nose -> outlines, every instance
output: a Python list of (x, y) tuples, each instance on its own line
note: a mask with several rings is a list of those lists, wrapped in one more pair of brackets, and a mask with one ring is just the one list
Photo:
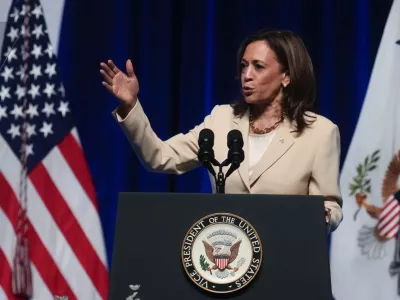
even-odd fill
[(244, 71), (244, 82), (248, 82), (252, 80), (253, 80), (253, 71), (251, 67), (252, 66), (248, 66)]

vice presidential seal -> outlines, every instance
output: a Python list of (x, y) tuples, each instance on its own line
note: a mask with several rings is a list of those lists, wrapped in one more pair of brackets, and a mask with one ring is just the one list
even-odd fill
[(260, 268), (262, 260), (262, 246), (257, 232), (249, 222), (239, 216), (226, 213), (216, 213), (207, 216), (196, 222), (188, 231), (183, 242), (181, 251), (182, 263), (189, 278), (200, 287), (208, 291), (216, 293), (228, 293), (236, 291), (247, 285), (254, 279)]

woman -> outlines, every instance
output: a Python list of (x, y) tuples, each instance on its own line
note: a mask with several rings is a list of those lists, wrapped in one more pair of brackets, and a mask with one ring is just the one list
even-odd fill
[[(243, 98), (240, 102), (233, 105), (217, 105), (202, 123), (185, 134), (179, 134), (165, 141), (161, 141), (153, 131), (138, 99), (139, 85), (130, 60), (126, 62), (126, 74), (119, 70), (110, 59), (107, 63), (101, 63), (104, 87), (116, 97), (121, 103), (113, 113), (143, 165), (150, 171), (181, 174), (201, 165), (197, 158), (199, 132), (204, 128), (210, 128), (215, 134), (214, 152), (216, 159), (221, 162), (225, 160), (228, 150), (226, 143), (227, 133), (233, 129), (238, 129), (243, 134), (245, 158), (240, 167), (226, 180), (225, 193), (298, 194), (323, 195), (325, 199), (326, 220), (330, 231), (335, 231), (342, 219), (342, 203), (338, 179), (339, 170), (340, 142), (338, 127), (327, 119), (319, 115), (309, 112), (315, 97), (315, 81), (312, 63), (307, 51), (299, 37), (288, 31), (274, 31), (262, 30), (245, 39), (238, 52), (238, 70), (240, 75)], [(213, 190), (216, 190), (212, 179)]]

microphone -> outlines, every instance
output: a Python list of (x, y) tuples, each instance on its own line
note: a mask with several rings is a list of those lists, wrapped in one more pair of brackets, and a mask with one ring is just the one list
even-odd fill
[(236, 129), (229, 131), (227, 138), (227, 145), (229, 149), (228, 154), (228, 159), (227, 159), (231, 164), (231, 166), (226, 175), (226, 177), (227, 177), (240, 166), (240, 164), (244, 159), (244, 153), (243, 148), (242, 150), (244, 144), (242, 135), (240, 131)]
[(214, 143), (214, 134), (212, 130), (205, 128), (200, 131), (198, 142), (199, 147), (198, 156), (199, 161), (215, 176), (215, 171), (211, 164), (214, 164), (215, 162), (213, 147)]

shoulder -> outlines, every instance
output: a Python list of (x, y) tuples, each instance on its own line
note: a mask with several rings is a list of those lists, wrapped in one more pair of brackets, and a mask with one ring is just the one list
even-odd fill
[(221, 105), (215, 105), (212, 110), (210, 114), (210, 117), (214, 119), (216, 118), (221, 119), (230, 119), (235, 118), (234, 113), (233, 107), (229, 104), (223, 104)]
[(309, 125), (305, 130), (305, 132), (311, 132), (315, 134), (325, 134), (331, 132), (338, 131), (338, 126), (332, 121), (326, 117), (316, 113), (312, 112), (306, 112), (305, 116), (305, 120)]
[(223, 124), (230, 124), (230, 121), (234, 118), (233, 109), (230, 105), (226, 104), (222, 105), (215, 105), (210, 112), (206, 116), (204, 119), (204, 126), (208, 128), (213, 128), (216, 126), (220, 126)]
[(233, 107), (229, 104), (223, 104), (219, 105), (215, 105), (212, 111), (212, 114), (223, 114), (228, 115), (232, 114), (233, 116)]
[(308, 125), (304, 129), (301, 134), (297, 133), (295, 137), (307, 143), (318, 141), (318, 144), (324, 144), (332, 142), (339, 142), (340, 138), (340, 134), (338, 126), (332, 121), (326, 117), (316, 113), (312, 112), (305, 112), (305, 120)]
[(336, 155), (340, 155), (341, 140), (338, 126), (332, 121), (326, 117), (322, 116), (322, 115), (310, 112), (306, 112), (306, 121), (309, 125), (305, 128), (301, 134), (295, 135), (298, 144), (302, 149), (306, 149), (310, 153), (326, 155), (329, 153)]

